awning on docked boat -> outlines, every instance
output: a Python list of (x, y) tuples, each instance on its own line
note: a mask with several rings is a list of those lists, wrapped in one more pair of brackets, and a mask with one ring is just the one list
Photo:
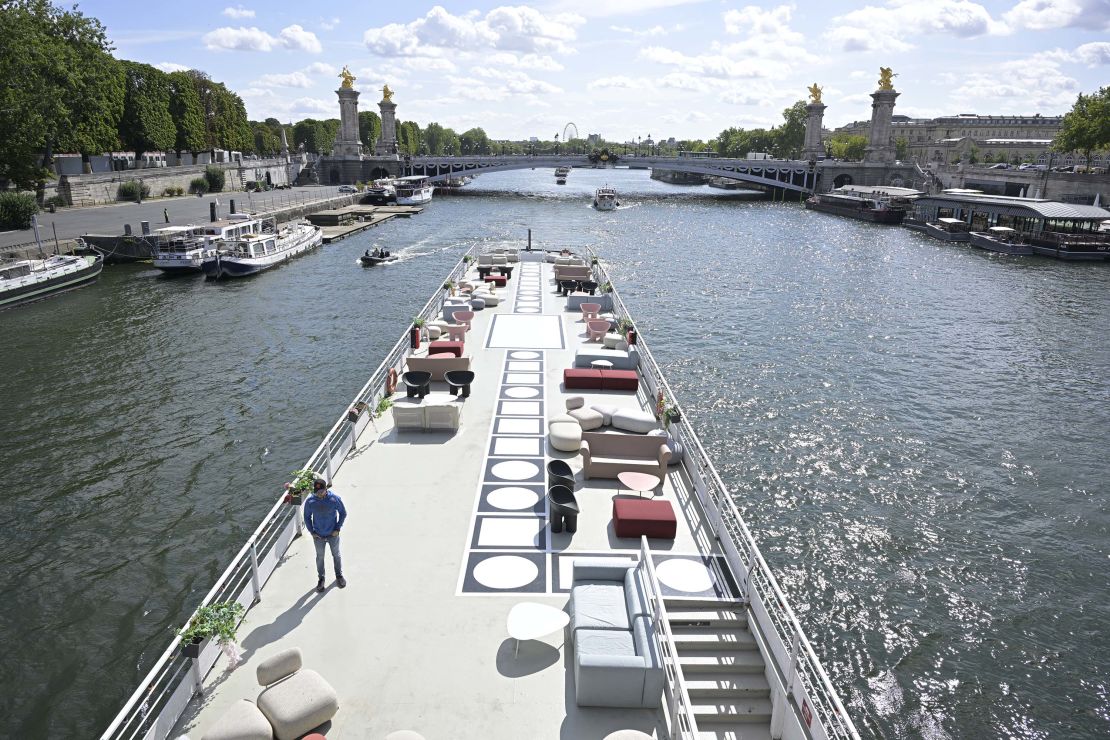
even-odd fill
[(962, 224), (966, 222), (961, 219), (944, 217), (945, 218), (939, 218), (938, 222), (946, 224)]

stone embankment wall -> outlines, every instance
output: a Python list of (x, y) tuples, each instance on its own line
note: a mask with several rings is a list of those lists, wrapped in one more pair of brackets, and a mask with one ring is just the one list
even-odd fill
[(280, 159), (270, 159), (218, 164), (147, 168), (97, 174), (65, 175), (60, 178), (57, 190), (70, 206), (88, 206), (116, 202), (118, 190), (121, 183), (133, 180), (143, 181), (150, 189), (150, 198), (158, 198), (167, 188), (181, 188), (187, 192), (193, 179), (203, 177), (207, 166), (224, 168), (226, 178), (224, 191), (243, 190), (248, 181), (265, 181), (268, 173), (271, 184), (275, 186), (293, 184), (304, 165), (298, 159), (289, 164)]
[(982, 167), (956, 165), (939, 168), (936, 175), (944, 188), (965, 188), (978, 189), (990, 194), (1018, 196), (1024, 189), (1026, 197), (1037, 197), (1059, 201), (1092, 204), (1097, 196), (1102, 207), (1110, 206), (1110, 175), (1100, 175), (1077, 173), (1059, 173), (1034, 170), (998, 169)]

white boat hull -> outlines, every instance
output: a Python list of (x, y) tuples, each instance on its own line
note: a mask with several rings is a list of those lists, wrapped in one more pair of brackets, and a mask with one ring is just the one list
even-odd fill
[(204, 260), (203, 269), (208, 278), (241, 277), (255, 274), (271, 268), (319, 246), (322, 242), (323, 232), (317, 228), (300, 230), (285, 240), (279, 240), (277, 252), (259, 257), (241, 257), (217, 254)]
[(419, 205), (427, 203), (432, 200), (434, 187), (430, 186), (418, 188), (412, 190), (411, 195), (407, 194), (403, 195), (401, 193), (406, 191), (398, 191), (396, 198), (397, 205)]

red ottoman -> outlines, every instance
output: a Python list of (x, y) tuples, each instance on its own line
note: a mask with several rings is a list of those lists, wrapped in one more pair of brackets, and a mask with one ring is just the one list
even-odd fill
[(487, 275), (484, 279), (485, 282), (494, 284), (499, 287), (505, 286), (507, 282), (506, 276), (502, 275)]
[(449, 353), (457, 357), (463, 357), (464, 343), (455, 341), (434, 341), (429, 344), (428, 352), (430, 356), (439, 353)]
[(634, 392), (638, 390), (638, 375), (636, 371), (632, 370), (601, 370), (601, 390), (630, 391)]
[(564, 389), (575, 389), (598, 390), (602, 389), (602, 371), (590, 368), (568, 368), (564, 370)]
[(614, 530), (617, 537), (626, 538), (634, 538), (642, 536), (664, 539), (675, 539), (677, 527), (676, 517), (670, 502), (665, 500), (655, 500), (618, 498), (613, 500), (613, 514)]

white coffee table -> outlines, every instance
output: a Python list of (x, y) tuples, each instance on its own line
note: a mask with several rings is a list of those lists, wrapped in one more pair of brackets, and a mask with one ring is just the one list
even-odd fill
[(536, 639), (557, 631), (569, 624), (569, 615), (561, 609), (539, 603), (523, 602), (513, 606), (507, 618), (507, 627), (509, 635), (516, 641), (514, 660), (517, 656), (520, 641)]

